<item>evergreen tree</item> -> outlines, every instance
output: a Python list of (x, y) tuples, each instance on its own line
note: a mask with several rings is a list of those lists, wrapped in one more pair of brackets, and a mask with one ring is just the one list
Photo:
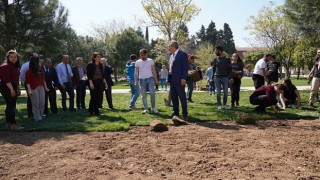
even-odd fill
[(201, 27), (199, 31), (199, 32), (196, 33), (197, 39), (200, 40), (201, 43), (206, 42), (206, 30), (204, 26), (205, 25), (201, 25)]
[(285, 6), (284, 10), (287, 17), (297, 26), (299, 30), (305, 34), (305, 35), (315, 37), (313, 36), (320, 33), (320, 15), (319, 10), (320, 4), (320, 0), (286, 0)]
[(208, 42), (214, 46), (216, 45), (218, 38), (218, 33), (216, 29), (215, 23), (212, 21), (211, 21), (206, 31), (206, 42)]
[(181, 44), (186, 43), (184, 42), (188, 41), (189, 32), (188, 28), (185, 23), (183, 23), (178, 27), (178, 31), (174, 34), (173, 38), (176, 40)]
[(217, 36), (216, 44), (215, 42), (214, 46), (224, 46), (224, 31), (223, 30), (219, 30), (217, 33), (217, 34), (216, 38)]
[(149, 41), (149, 35), (148, 26), (146, 26), (145, 38), (148, 43)]
[(224, 23), (224, 28), (223, 33), (224, 31), (223, 40), (224, 45), (223, 43), (223, 45), (225, 52), (229, 54), (230, 56), (231, 54), (236, 52), (235, 44), (234, 42), (233, 35), (232, 31), (230, 27), (227, 23)]
[(0, 0), (0, 43), (3, 48), (7, 50), (15, 47), (19, 52), (29, 51), (29, 50), (46, 53), (56, 53), (61, 50), (60, 47), (63, 43), (64, 39), (68, 38), (66, 31), (68, 30), (69, 26), (67, 19), (68, 17), (68, 11), (60, 4), (58, 0), (14, 0), (9, 4), (8, 0)]
[(140, 26), (139, 25), (136, 31), (136, 32), (140, 37), (144, 38), (143, 32)]

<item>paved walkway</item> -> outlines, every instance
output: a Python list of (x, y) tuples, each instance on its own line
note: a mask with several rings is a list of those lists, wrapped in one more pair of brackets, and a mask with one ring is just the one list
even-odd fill
[[(130, 91), (130, 89), (114, 89), (113, 88), (112, 93), (120, 93), (118, 94), (125, 93), (129, 93)], [(241, 91), (253, 91), (254, 89), (254, 87), (241, 87)], [(310, 86), (297, 86), (297, 89), (300, 90), (310, 90)], [(167, 91), (157, 91), (157, 93), (165, 93), (169, 91)], [(21, 91), (22, 94), (26, 94), (26, 91), (24, 90)], [(57, 94), (60, 94), (60, 92), (61, 91), (57, 90)], [(204, 91), (193, 91), (196, 92), (206, 92)], [(87, 90), (87, 94), (89, 94), (89, 90)]]

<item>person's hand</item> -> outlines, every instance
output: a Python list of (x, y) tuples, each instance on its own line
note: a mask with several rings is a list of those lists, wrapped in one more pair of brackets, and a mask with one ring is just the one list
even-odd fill
[(28, 91), (29, 96), (32, 96), (33, 94), (32, 90), (30, 88)]
[(108, 85), (106, 83), (105, 85), (105, 89), (108, 89)]
[(135, 81), (134, 85), (137, 86), (138, 86), (138, 81)]
[(181, 86), (185, 86), (186, 84), (186, 80), (182, 79), (181, 80)]
[(49, 89), (47, 88), (44, 89), (46, 90), (44, 91), (49, 92)]
[(15, 97), (16, 96), (16, 92), (14, 90), (10, 90), (11, 97)]
[(94, 90), (94, 86), (93, 83), (89, 83), (91, 84), (89, 85), (91, 90)]

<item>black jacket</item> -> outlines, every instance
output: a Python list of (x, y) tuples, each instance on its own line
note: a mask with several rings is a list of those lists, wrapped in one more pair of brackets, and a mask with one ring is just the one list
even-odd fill
[[(97, 64), (91, 63), (87, 65), (87, 73), (88, 81), (91, 80), (93, 80), (95, 72), (96, 66), (96, 65)], [(98, 65), (102, 75), (102, 80), (104, 77), (104, 73), (102, 64), (100, 64)]]
[(108, 86), (112, 86), (114, 85), (114, 81), (113, 83), (111, 75), (113, 73), (113, 69), (112, 67), (108, 65), (109, 66), (105, 66), (104, 69), (104, 76), (106, 80)]
[(55, 87), (59, 86), (59, 83), (56, 70), (52, 67), (48, 68), (49, 72), (45, 67), (42, 67), (42, 69), (45, 74), (45, 79), (47, 86), (48, 89), (55, 89)]

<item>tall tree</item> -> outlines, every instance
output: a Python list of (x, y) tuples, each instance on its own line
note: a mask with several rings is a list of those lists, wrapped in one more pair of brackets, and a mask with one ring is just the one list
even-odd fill
[(188, 22), (199, 13), (200, 9), (190, 0), (142, 0), (142, 5), (144, 9), (147, 13), (153, 25), (158, 27), (160, 31), (165, 37), (168, 40), (172, 40), (173, 35), (177, 32), (180, 25)]
[(136, 32), (140, 37), (144, 38), (144, 35), (142, 30), (140, 26), (139, 25), (136, 31)]
[(319, 10), (320, 4), (320, 0), (286, 0), (285, 4), (285, 8), (284, 11), (286, 15), (298, 28), (302, 33), (309, 36), (313, 36), (315, 34), (319, 34), (320, 32), (320, 15)]
[(230, 56), (231, 54), (236, 52), (235, 44), (234, 42), (233, 35), (232, 31), (230, 27), (227, 23), (224, 23), (224, 35), (223, 37), (224, 41), (223, 39), (224, 44), (223, 45), (225, 52), (229, 54)]
[(129, 28), (125, 30), (120, 34), (114, 36), (114, 46), (109, 49), (108, 50), (108, 55), (111, 60), (113, 67), (115, 67), (115, 78), (117, 75), (119, 69), (122, 73), (122, 71), (125, 67), (125, 65), (128, 59), (128, 56), (133, 53), (138, 54), (140, 49), (145, 48), (149, 49), (149, 45), (147, 41), (137, 33), (134, 29), (130, 28)]
[(197, 39), (201, 42), (206, 42), (206, 30), (204, 26), (205, 25), (201, 25), (201, 27), (199, 31), (199, 32), (196, 33)]
[(207, 42), (205, 43), (200, 44), (198, 49), (196, 53), (197, 58), (199, 58), (196, 61), (197, 66), (201, 66), (199, 67), (203, 70), (208, 68), (209, 66), (210, 68), (210, 64), (212, 61), (216, 56), (214, 53), (213, 49), (213, 45), (211, 43)]
[(189, 31), (187, 26), (185, 25), (187, 24), (182, 23), (184, 24), (182, 24), (178, 27), (178, 31), (173, 35), (175, 36), (173, 36), (175, 40), (176, 40), (181, 44), (182, 44), (186, 43), (189, 39)]
[(206, 30), (206, 38), (205, 38), (207, 42), (208, 42), (214, 46), (217, 44), (218, 37), (219, 35), (214, 22), (212, 20), (209, 24), (207, 29)]
[(31, 49), (34, 51), (39, 51), (51, 53), (55, 52), (61, 45), (63, 39), (66, 38), (65, 31), (70, 27), (67, 20), (68, 16), (68, 11), (60, 4), (58, 0), (35, 0), (31, 1), (23, 0), (14, 0), (9, 4), (8, 0), (0, 0), (0, 44), (5, 49), (15, 48), (19, 51), (27, 51)]
[(258, 42), (264, 46), (267, 47), (275, 52), (277, 56), (277, 59), (281, 62), (284, 67), (286, 71), (286, 77), (290, 77), (290, 67), (292, 64), (292, 59), (295, 47), (298, 41), (299, 36), (299, 32), (295, 29), (293, 24), (284, 16), (283, 6), (274, 7), (274, 6), (271, 2), (270, 6), (265, 6), (261, 8), (258, 15), (252, 16), (250, 18), (251, 26), (250, 24), (247, 28), (251, 30), (251, 34), (255, 39)]
[(146, 26), (145, 38), (148, 43), (149, 41), (149, 33), (148, 26)]

